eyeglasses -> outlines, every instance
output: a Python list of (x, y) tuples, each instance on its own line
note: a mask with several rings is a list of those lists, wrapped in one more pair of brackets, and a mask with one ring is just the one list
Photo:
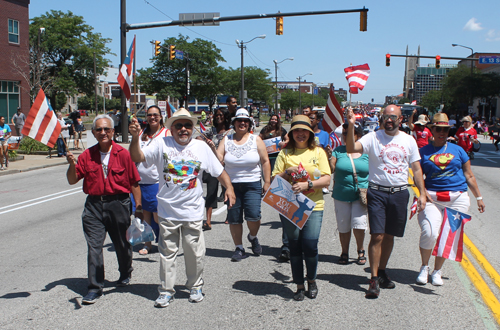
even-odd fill
[(316, 120), (316, 117), (309, 117), (310, 120), (313, 121), (311, 120)]
[(152, 114), (147, 114), (147, 117), (160, 117), (160, 114), (154, 113), (150, 113)]
[(449, 131), (449, 127), (437, 127), (436, 125), (435, 129), (437, 133), (444, 132), (445, 132)]
[(184, 126), (187, 129), (192, 129), (193, 125), (191, 122), (186, 122), (188, 123), (176, 123), (174, 126), (176, 130), (181, 130)]
[(395, 122), (396, 121), (400, 118), (396, 115), (383, 115), (382, 117), (384, 121), (385, 121), (390, 119)]
[(95, 131), (98, 132), (102, 132), (104, 129), (105, 133), (107, 133), (111, 132), (112, 128), (106, 127), (98, 127), (100, 128), (95, 128)]
[(242, 123), (249, 124), (250, 122), (250, 120), (246, 119), (235, 119), (235, 121), (240, 122), (244, 122)]

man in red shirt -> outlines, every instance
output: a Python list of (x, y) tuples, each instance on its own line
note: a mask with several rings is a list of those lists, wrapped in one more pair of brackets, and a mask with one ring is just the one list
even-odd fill
[(130, 194), (132, 192), (136, 205), (136, 212), (142, 212), (140, 189), (138, 185), (140, 177), (128, 151), (117, 144), (113, 142), (114, 126), (112, 118), (107, 115), (99, 115), (93, 120), (92, 133), (97, 140), (98, 144), (84, 151), (78, 158), (78, 164), (72, 152), (67, 152), (67, 159), (69, 166), (67, 173), (67, 179), (71, 186), (83, 178), (83, 192), (88, 194), (82, 216), (83, 228), (88, 247), (88, 275), (89, 283), (87, 295), (82, 299), (82, 304), (93, 304), (103, 294), (104, 278), (103, 243), (108, 232), (115, 248), (119, 266), (120, 276), (116, 286), (127, 286), (130, 282), (132, 267), (132, 249), (126, 238), (126, 232), (130, 224), (131, 205)]
[(413, 117), (417, 110), (415, 109), (409, 119), (408, 124), (409, 127), (412, 132), (412, 136), (416, 139), (417, 145), (419, 149), (429, 144), (429, 140), (432, 141), (433, 139), (431, 131), (425, 126), (428, 122), (426, 115), (423, 114), (419, 116), (417, 121), (413, 124)]

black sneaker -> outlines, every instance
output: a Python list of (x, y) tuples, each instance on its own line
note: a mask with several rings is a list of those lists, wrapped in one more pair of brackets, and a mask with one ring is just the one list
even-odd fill
[(297, 290), (294, 294), (293, 299), (297, 301), (303, 301), (305, 297), (305, 289), (303, 288), (301, 289), (297, 289)]
[(308, 298), (313, 299), (315, 299), (316, 298), (318, 294), (318, 290), (316, 282), (308, 282), (308, 290), (307, 294)]
[(89, 291), (85, 297), (83, 297), (82, 302), (82, 304), (87, 305), (94, 304), (98, 298), (102, 295), (102, 292), (97, 291)]
[(119, 279), (116, 283), (116, 286), (119, 287), (124, 287), (129, 285), (131, 280), (131, 277), (129, 276), (123, 279)]
[(279, 256), (279, 261), (282, 262), (288, 262), (290, 259), (290, 251), (288, 250), (282, 250)]
[(388, 289), (394, 289), (396, 285), (395, 284), (385, 273), (379, 273), (379, 285), (381, 288)]
[(248, 234), (247, 237), (252, 246), (252, 250), (255, 255), (260, 256), (262, 253), (262, 248), (259, 242), (257, 237), (255, 237), (252, 241), (250, 238), (250, 234)]
[(378, 277), (372, 277), (374, 278), (370, 279), (369, 286), (369, 288), (365, 296), (367, 298), (374, 299), (378, 298), (379, 294), (380, 294), (379, 281)]
[(238, 247), (237, 247), (232, 257), (231, 256), (231, 261), (236, 262), (238, 262), (248, 257), (248, 255), (246, 255), (245, 250)]

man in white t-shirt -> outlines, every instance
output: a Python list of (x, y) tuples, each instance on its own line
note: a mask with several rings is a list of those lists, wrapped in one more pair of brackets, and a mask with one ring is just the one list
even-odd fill
[(166, 127), (171, 130), (172, 135), (161, 139), (155, 139), (152, 143), (141, 150), (139, 142), (139, 137), (141, 130), (139, 123), (134, 117), (129, 128), (132, 138), (129, 150), (133, 161), (138, 162), (145, 162), (147, 167), (155, 165), (160, 176), (159, 182), (158, 201), (158, 215), (160, 230), (160, 235), (158, 247), (160, 254), (160, 277), (159, 296), (155, 302), (155, 307), (166, 307), (173, 300), (176, 271), (175, 262), (179, 249), (179, 243), (182, 238), (187, 280), (186, 286), (190, 291), (189, 302), (199, 302), (203, 300), (202, 286), (203, 260), (205, 253), (205, 246), (202, 228), (205, 203), (203, 197), (202, 173), (205, 171), (220, 181), (222, 185), (226, 187), (225, 197), (231, 207), (235, 201), (235, 194), (228, 175), (213, 152), (204, 141), (192, 139), (193, 128), (197, 121), (186, 109), (181, 108), (170, 118), (166, 122)]
[(368, 250), (371, 272), (370, 287), (366, 294), (366, 298), (377, 298), (380, 292), (380, 287), (392, 289), (395, 285), (386, 274), (386, 267), (392, 251), (395, 237), (403, 237), (407, 219), (407, 208), (409, 197), (409, 193), (407, 188), (409, 165), (412, 169), (416, 185), (420, 192), (418, 202), (419, 212), (425, 208), (426, 198), (418, 148), (414, 138), (398, 129), (402, 119), (400, 107), (392, 105), (385, 108), (382, 117), (383, 130), (367, 134), (354, 143), (354, 124), (356, 119), (352, 111), (348, 109), (347, 116), (349, 123), (346, 141), (347, 153), (365, 153), (369, 155), (369, 186), (367, 196), (371, 239)]

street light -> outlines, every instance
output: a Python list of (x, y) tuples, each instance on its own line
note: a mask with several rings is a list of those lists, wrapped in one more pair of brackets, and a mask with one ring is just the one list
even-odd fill
[(241, 50), (241, 85), (240, 106), (242, 107), (246, 107), (246, 99), (244, 96), (244, 59), (243, 50), (245, 47), (244, 45), (249, 43), (258, 38), (265, 39), (266, 35), (264, 34), (259, 36), (255, 37), (249, 41), (245, 42), (236, 39), (236, 43)]
[(289, 60), (293, 61), (293, 59), (295, 58), (291, 57), (278, 62), (277, 60), (273, 60), (273, 61), (275, 65), (275, 77), (276, 91), (275, 108), (275, 112), (279, 111), (278, 110), (278, 94), (279, 94), (278, 90), (277, 73), (277, 65), (287, 60)]
[(299, 81), (299, 112), (302, 108), (301, 107), (301, 79), (306, 76), (308, 75), (312, 75), (312, 73), (307, 73), (307, 74), (300, 76), (297, 78)]
[(471, 76), (470, 93), (471, 93), (470, 97), (470, 101), (471, 107), (473, 104), (472, 87), (473, 81), (472, 83), (473, 71), (473, 65), (474, 63), (472, 59), (474, 58), (474, 53), (473, 48), (467, 46), (456, 44), (452, 44), (452, 47), (460, 47), (468, 49), (472, 50), (471, 51), (471, 65), (470, 63), (471, 69)]

